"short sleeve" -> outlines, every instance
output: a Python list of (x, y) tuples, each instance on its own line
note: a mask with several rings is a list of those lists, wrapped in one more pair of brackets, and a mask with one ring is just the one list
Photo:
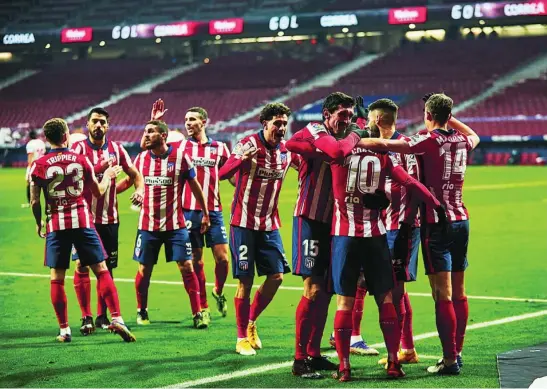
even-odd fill
[(436, 141), (432, 136), (430, 132), (426, 131), (422, 131), (409, 137), (408, 143), (412, 154), (423, 154), (438, 148), (438, 145)]
[(126, 150), (122, 145), (118, 145), (119, 148), (120, 164), (126, 174), (131, 167), (133, 167), (133, 164)]
[(29, 154), (33, 153), (35, 152), (35, 148), (33, 144), (35, 142), (28, 142), (26, 146), (26, 153)]
[(44, 167), (40, 165), (35, 162), (33, 162), (29, 171), (29, 175), (30, 179), (31, 182), (37, 185), (41, 184), (45, 178), (45, 174)]

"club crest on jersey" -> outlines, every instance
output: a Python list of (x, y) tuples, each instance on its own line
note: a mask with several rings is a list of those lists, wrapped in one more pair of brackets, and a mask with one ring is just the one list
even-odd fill
[(240, 270), (244, 271), (248, 270), (249, 265), (248, 262), (249, 261), (240, 261), (238, 265)]
[(281, 152), (280, 157), (282, 163), (286, 163), (287, 159), (287, 153), (282, 153)]
[(213, 147), (212, 146), (210, 150), (211, 154), (217, 154), (217, 148)]
[(115, 153), (109, 153), (109, 159), (112, 160), (112, 163), (115, 164), (117, 163), (117, 158)]
[(175, 167), (175, 163), (173, 162), (168, 162), (167, 167), (167, 171), (171, 173), (172, 172), (173, 172)]
[(315, 259), (310, 257), (306, 257), (305, 260), (305, 265), (308, 269), (312, 269), (314, 267)]

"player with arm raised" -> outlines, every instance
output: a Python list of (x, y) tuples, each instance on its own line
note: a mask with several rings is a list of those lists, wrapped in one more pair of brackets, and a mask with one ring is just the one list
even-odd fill
[[(60, 327), (60, 332), (57, 338), (58, 342), (71, 342), (71, 331), (68, 325), (67, 302), (64, 286), (65, 274), (69, 266), (71, 249), (73, 245), (82, 255), (81, 261), (83, 266), (89, 266), (97, 277), (98, 288), (112, 315), (112, 322), (108, 325), (109, 330), (118, 334), (128, 343), (136, 340), (124, 323), (120, 310), (117, 291), (105, 262), (107, 256), (98, 234), (94, 227), (93, 219), (84, 196), (85, 191), (89, 190), (98, 198), (105, 194), (121, 168), (117, 167), (110, 167), (105, 170), (101, 182), (97, 182), (92, 166), (87, 158), (68, 150), (69, 135), (67, 123), (62, 119), (51, 119), (44, 124), (44, 133), (52, 148), (50, 152), (34, 162), (30, 172), (32, 182), (31, 193), (31, 204), (38, 235), (46, 238), (45, 265), (51, 268), (51, 299)], [(45, 237), (42, 231), (43, 226), (40, 196), (42, 189), (46, 202), (47, 228)]]
[(44, 155), (46, 151), (46, 146), (43, 140), (39, 139), (36, 131), (32, 129), (29, 133), (29, 137), (30, 139), (26, 146), (27, 160), (27, 165), (25, 177), (27, 183), (26, 192), (27, 202), (21, 205), (22, 208), (28, 208), (30, 205), (30, 177), (29, 172), (33, 162)]
[[(435, 209), (430, 206), (426, 207), (425, 223), (422, 227), (422, 250), (426, 272), (429, 277), (435, 302), (436, 322), (443, 350), (443, 358), (434, 366), (428, 368), (429, 373), (445, 375), (459, 374), (462, 363), (461, 355), (468, 317), (468, 305), (464, 285), (464, 272), (468, 265), (467, 252), (469, 237), (469, 214), (463, 202), (463, 187), (468, 153), (478, 145), (480, 139), (474, 131), (451, 115), (453, 103), (451, 98), (443, 94), (433, 94), (427, 98), (424, 113), (424, 121), (426, 129), (411, 137), (409, 141), (374, 139), (361, 141), (365, 147), (373, 147), (377, 149), (420, 155), (423, 161), (423, 182), (441, 201), (447, 215), (450, 226), (446, 232), (438, 223), (439, 216)], [(448, 126), (456, 129), (449, 131)]]
[(196, 179), (196, 173), (192, 161), (183, 148), (166, 144), (168, 126), (162, 121), (151, 120), (146, 124), (144, 137), (147, 150), (139, 154), (135, 161), (136, 168), (142, 174), (144, 181), (144, 196), (140, 213), (133, 259), (139, 263), (135, 284), (138, 305), (137, 320), (142, 324), (149, 324), (149, 319), (147, 309), (149, 284), (154, 265), (157, 263), (161, 246), (165, 245), (166, 262), (176, 262), (183, 279), (184, 286), (189, 294), (194, 326), (199, 329), (206, 328), (201, 311), (198, 280), (192, 265), (192, 250), (181, 203), (184, 184), (188, 184), (202, 210), (201, 231), (203, 234), (210, 226), (208, 210), (200, 184)]
[[(236, 186), (231, 213), (230, 247), (232, 259), (232, 270), (234, 278), (238, 278), (238, 284), (234, 300), (236, 313), (237, 331), (236, 352), (242, 355), (255, 355), (257, 350), (263, 347), (257, 332), (256, 320), (272, 300), (283, 280), (283, 274), (290, 271), (286, 258), (279, 231), (280, 223), (278, 205), (280, 190), (288, 168), (292, 165), (298, 167), (301, 158), (286, 149), (283, 139), (286, 132), (290, 108), (280, 103), (271, 103), (263, 107), (259, 119), (263, 127), (259, 132), (244, 138), (236, 145), (229, 159), (219, 171), (220, 180), (224, 180), (236, 175)], [(252, 306), (249, 301), (255, 273), (255, 266), (259, 276), (265, 275), (266, 279), (255, 294)]]
[[(120, 166), (127, 175), (130, 182), (135, 184), (136, 191), (131, 198), (138, 202), (142, 201), (143, 189), (142, 177), (134, 166), (125, 148), (117, 142), (111, 141), (107, 136), (109, 128), (109, 113), (101, 107), (95, 107), (87, 114), (87, 127), (89, 134), (89, 138), (72, 144), (71, 148), (75, 153), (83, 155), (91, 162), (97, 176), (100, 180), (108, 166)], [(119, 220), (117, 197), (116, 181), (114, 178), (104, 196), (96, 197), (88, 190), (84, 194), (92, 212), (94, 224), (108, 256), (106, 263), (111, 276), (113, 277), (113, 270), (118, 264), (118, 242)], [(90, 280), (88, 267), (81, 265), (79, 252), (73, 250), (73, 260), (77, 261), (76, 269), (74, 275), (74, 286), (82, 314), (82, 323), (80, 331), (83, 335), (87, 335), (95, 331), (95, 327), (108, 328), (109, 320), (106, 314), (106, 304), (97, 289), (97, 315), (94, 325), (90, 305)]]

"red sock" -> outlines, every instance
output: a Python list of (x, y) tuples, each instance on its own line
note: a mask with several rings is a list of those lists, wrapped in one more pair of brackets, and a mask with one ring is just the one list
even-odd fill
[(99, 272), (97, 276), (97, 283), (100, 290), (100, 294), (105, 301), (108, 308), (113, 318), (121, 316), (118, 294), (116, 287), (108, 270), (104, 270)]
[(352, 316), (353, 327), (352, 332), (352, 336), (361, 336), (361, 324), (363, 315), (364, 307), (364, 301), (367, 290), (368, 289), (364, 288), (358, 287), (356, 293)]
[(201, 311), (199, 282), (195, 272), (184, 272), (183, 277), (183, 283), (186, 290), (189, 295), (192, 313), (194, 315)]
[(403, 349), (410, 350), (414, 348), (413, 334), (413, 330), (412, 326), (413, 324), (412, 317), (413, 313), (409, 297), (406, 292), (403, 296), (404, 303), (406, 312), (404, 317), (402, 329), (401, 346)]
[(247, 338), (247, 329), (249, 320), (250, 304), (250, 299), (244, 299), (235, 297), (234, 302), (236, 314), (237, 330), (237, 338)]
[(97, 281), (97, 316), (106, 315), (106, 302), (101, 295), (101, 287), (100, 289), (99, 284)]
[(249, 320), (252, 321), (256, 321), (258, 317), (270, 303), (272, 299), (264, 297), (257, 289), (257, 292), (256, 292), (251, 306)]
[(398, 318), (399, 328), (401, 331), (400, 338), (401, 340), (404, 323), (406, 316), (406, 308), (404, 298), (404, 296), (400, 296), (400, 297), (399, 301), (393, 303), (396, 308), (396, 313)]
[(350, 363), (349, 359), (352, 327), (352, 311), (337, 310), (335, 315), (334, 324), (334, 330), (336, 345), (336, 349), (340, 364), (339, 371), (350, 369)]
[(307, 355), (314, 357), (321, 357), (321, 352), (320, 348), (325, 326), (327, 321), (329, 305), (331, 300), (331, 296), (324, 293), (319, 293), (312, 307), (311, 318), (312, 316), (310, 339), (307, 348)]
[(80, 308), (81, 309), (82, 317), (92, 316), (90, 305), (91, 293), (91, 287), (89, 273), (87, 272), (82, 272), (75, 271), (74, 276), (74, 287)]
[(388, 354), (388, 359), (392, 361), (398, 361), (397, 356), (401, 334), (401, 329), (400, 329), (398, 316), (393, 303), (383, 303), (379, 308), (379, 317), (380, 327), (382, 331)]
[(222, 294), (224, 285), (226, 281), (229, 269), (229, 265), (228, 261), (221, 261), (216, 263), (215, 270), (215, 286), (216, 292), (219, 296), (220, 295)]
[(143, 309), (143, 310), (147, 308), (148, 293), (150, 282), (150, 277), (143, 277), (138, 270), (135, 279), (135, 284), (137, 303), (137, 307), (139, 310)]
[(313, 309), (314, 302), (304, 296), (302, 296), (296, 311), (296, 335), (295, 358), (297, 360), (303, 360), (307, 358), (307, 347), (310, 339), (311, 327), (311, 316)]
[(64, 286), (64, 280), (51, 280), (50, 287), (50, 295), (51, 299), (57, 318), (60, 328), (67, 328), (68, 326), (67, 299)]
[(201, 261), (197, 263), (194, 263), (194, 271), (196, 275), (198, 281), (200, 296), (200, 302), (201, 308), (208, 308), (207, 298), (206, 285), (206, 280), (203, 267), (203, 262)]
[(463, 348), (464, 340), (469, 313), (469, 310), (467, 297), (463, 297), (453, 302), (457, 325), (456, 330), (456, 349), (457, 353), (461, 353)]
[(456, 318), (452, 301), (436, 301), (436, 322), (437, 328), (443, 349), (443, 358), (455, 360), (456, 358), (456, 345), (455, 341), (456, 333)]

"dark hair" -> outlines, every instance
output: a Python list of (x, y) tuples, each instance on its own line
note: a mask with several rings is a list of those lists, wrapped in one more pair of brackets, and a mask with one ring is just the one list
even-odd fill
[(399, 107), (397, 105), (393, 100), (387, 98), (383, 98), (375, 101), (368, 106), (368, 110), (371, 111), (377, 110), (381, 111), (382, 116), (387, 124), (392, 124), (396, 122)]
[(146, 123), (146, 125), (151, 124), (159, 128), (159, 132), (162, 133), (167, 133), (168, 131), (168, 125), (164, 122), (160, 120), (150, 120), (150, 121)]
[(445, 94), (441, 93), (439, 94), (435, 94), (430, 97), (429, 98), (426, 103), (425, 106), (426, 111), (430, 113), (434, 121), (438, 123), (439, 125), (444, 126), (447, 122), (451, 114), (453, 106), (453, 100)]
[(105, 116), (108, 122), (109, 116), (109, 115), (107, 111), (104, 108), (100, 107), (93, 107), (89, 112), (87, 116), (87, 121), (89, 121), (93, 113), (97, 113), (97, 114)]
[(43, 127), (46, 138), (51, 144), (58, 145), (62, 142), (64, 135), (69, 131), (67, 123), (64, 119), (60, 118), (53, 118), (47, 121), (46, 121)]
[(326, 108), (329, 113), (333, 113), (337, 110), (339, 105), (341, 105), (344, 107), (353, 107), (356, 103), (354, 98), (344, 93), (340, 92), (333, 92), (324, 99), (322, 107), (323, 112)]
[(259, 119), (260, 123), (271, 120), (275, 116), (285, 115), (290, 116), (292, 112), (289, 107), (282, 103), (269, 103), (263, 107), (260, 113)]
[(192, 107), (188, 109), (187, 112), (193, 112), (197, 113), (201, 116), (202, 120), (208, 120), (208, 114), (206, 110), (204, 108), (200, 107)]
[(33, 140), (38, 138), (38, 135), (36, 131), (34, 130), (30, 130), (28, 135), (30, 139), (34, 139)]

